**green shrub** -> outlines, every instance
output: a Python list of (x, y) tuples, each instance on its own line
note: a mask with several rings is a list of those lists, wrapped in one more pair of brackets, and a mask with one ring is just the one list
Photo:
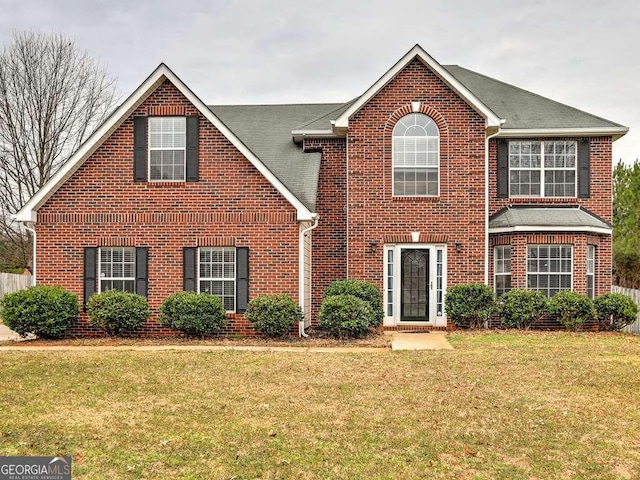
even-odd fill
[(146, 297), (132, 293), (125, 292), (117, 290), (110, 290), (105, 292), (92, 295), (87, 303), (87, 311), (89, 324), (102, 330), (109, 335), (115, 335), (117, 336), (129, 334), (142, 327), (150, 315), (150, 310), (148, 306)]
[(77, 318), (78, 314), (78, 300), (76, 295), (66, 291), (58, 286), (37, 286), (7, 294), (0, 301), (0, 315), (7, 326), (21, 335), (33, 334), (43, 338), (58, 338), (64, 335), (66, 331)]
[(250, 301), (244, 316), (251, 323), (258, 333), (272, 337), (277, 337), (286, 335), (291, 329), (292, 325), (302, 319), (303, 315), (299, 305), (290, 297), (284, 294), (277, 295), (262, 295), (255, 298)]
[(345, 337), (353, 337), (357, 338), (365, 336), (368, 333), (371, 322), (372, 311), (370, 305), (365, 301), (352, 295), (345, 294), (341, 295), (328, 296), (323, 301), (318, 316), (320, 328), (325, 329), (332, 335), (340, 338)]
[(370, 326), (376, 328), (381, 327), (384, 315), (383, 302), (382, 294), (377, 286), (370, 282), (351, 279), (347, 280), (343, 280), (335, 281), (329, 286), (324, 294), (324, 298), (339, 295), (352, 295), (368, 303), (371, 310)]
[(499, 297), (499, 311), (501, 322), (505, 325), (509, 327), (521, 329), (529, 329), (531, 325), (547, 313), (548, 307), (548, 300), (546, 296), (539, 291), (518, 289), (512, 289)]
[(190, 335), (202, 336), (219, 334), (226, 325), (226, 313), (221, 299), (217, 296), (205, 293), (185, 292), (177, 292), (168, 296), (160, 307), (161, 314), (159, 320), (161, 324), (184, 332)]
[(593, 301), (587, 297), (572, 291), (561, 291), (552, 297), (549, 301), (549, 313), (556, 318), (558, 322), (565, 326), (568, 329), (576, 329), (586, 322), (595, 318), (596, 314)]
[(638, 306), (631, 297), (620, 293), (607, 293), (597, 297), (594, 302), (600, 329), (604, 330), (617, 331), (632, 323), (636, 320), (638, 312)]
[(495, 305), (495, 295), (493, 289), (487, 285), (476, 283), (470, 283), (468, 284), (461, 284), (448, 288), (445, 300), (445, 308), (447, 317), (453, 321), (456, 326), (468, 328), (478, 328), (482, 327), (494, 311)]

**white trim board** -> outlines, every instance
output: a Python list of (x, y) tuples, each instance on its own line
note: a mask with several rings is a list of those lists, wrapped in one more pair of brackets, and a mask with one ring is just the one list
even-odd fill
[(492, 234), (504, 233), (533, 232), (575, 232), (592, 233), (610, 235), (612, 234), (612, 229), (608, 228), (589, 226), (554, 226), (518, 225), (520, 226), (502, 227), (489, 227), (489, 233)]
[(152, 73), (109, 117), (79, 148), (51, 178), (13, 217), (16, 221), (29, 222), (35, 222), (37, 218), (36, 212), (78, 169), (129, 116), (133, 111), (161, 85), (165, 79), (170, 81), (199, 111), (210, 122), (229, 140), (297, 211), (298, 220), (312, 220), (312, 214), (259, 159), (175, 74), (162, 62)]
[(349, 119), (357, 112), (375, 95), (391, 81), (403, 69), (414, 59), (417, 58), (452, 89), (476, 111), (485, 118), (487, 128), (492, 127), (499, 127), (503, 124), (505, 120), (498, 117), (495, 113), (479, 100), (476, 96), (454, 77), (424, 50), (418, 45), (416, 45), (406, 54), (361, 96), (344, 112), (336, 119), (334, 125), (335, 129), (346, 129), (349, 125)]

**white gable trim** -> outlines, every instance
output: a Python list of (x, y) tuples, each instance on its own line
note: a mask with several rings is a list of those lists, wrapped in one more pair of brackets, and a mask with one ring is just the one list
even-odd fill
[(16, 221), (29, 222), (35, 222), (37, 217), (37, 211), (78, 169), (87, 159), (125, 120), (165, 79), (169, 80), (201, 113), (208, 120), (229, 140), (297, 211), (298, 220), (309, 220), (313, 218), (312, 214), (282, 183), (260, 160), (253, 152), (247, 148), (233, 132), (223, 123), (163, 62), (156, 69), (109, 117), (79, 148), (69, 159), (33, 197), (13, 217)]
[(384, 87), (403, 69), (416, 57), (420, 60), (474, 109), (486, 119), (486, 128), (493, 127), (500, 127), (504, 122), (475, 96), (475, 95), (449, 73), (434, 59), (417, 44), (360, 97), (341, 115), (335, 120), (335, 129), (346, 129), (349, 125), (349, 119), (357, 112), (376, 94)]

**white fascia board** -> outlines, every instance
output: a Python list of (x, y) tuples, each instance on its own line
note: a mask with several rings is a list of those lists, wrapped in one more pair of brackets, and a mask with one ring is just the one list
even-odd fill
[(562, 226), (550, 226), (520, 225), (522, 226), (500, 227), (489, 228), (489, 234), (529, 232), (574, 232), (591, 233), (608, 235), (612, 235), (612, 229), (608, 228), (589, 226), (570, 226), (566, 227)]
[(505, 121), (500, 118), (485, 105), (469, 90), (446, 70), (424, 50), (417, 44), (406, 54), (344, 112), (335, 120), (335, 128), (348, 128), (350, 118), (397, 75), (403, 68), (415, 58), (419, 59), (432, 71), (461, 97), (475, 110), (485, 118), (486, 128), (495, 127), (500, 127)]
[(528, 129), (514, 129), (502, 128), (497, 136), (503, 138), (518, 138), (541, 137), (566, 137), (597, 136), (612, 136), (614, 141), (625, 135), (629, 131), (628, 127), (584, 127), (580, 128), (550, 128)]
[(156, 69), (110, 116), (35, 195), (30, 199), (14, 217), (17, 221), (35, 221), (37, 211), (53, 194), (120, 125), (165, 79), (169, 80), (201, 113), (208, 120), (230, 141), (296, 210), (298, 220), (306, 220), (311, 219), (313, 214), (291, 193), (259, 159), (254, 153), (249, 150), (227, 126), (218, 119), (213, 112), (162, 62)]

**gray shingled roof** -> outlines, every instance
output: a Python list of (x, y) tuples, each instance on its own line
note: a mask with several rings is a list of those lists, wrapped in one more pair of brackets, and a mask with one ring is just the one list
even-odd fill
[(506, 120), (501, 129), (581, 128), (622, 127), (621, 125), (511, 85), (464, 68), (456, 65), (442, 66), (475, 95), (475, 96), (498, 116)]
[(295, 104), (291, 105), (242, 105), (208, 106), (213, 112), (264, 164), (311, 212), (315, 212), (316, 197), (321, 153), (303, 153), (301, 147), (293, 143), (291, 131), (299, 125), (312, 121), (341, 106), (343, 104)]
[(497, 213), (489, 220), (489, 229), (520, 227), (524, 226), (541, 227), (567, 227), (573, 229), (583, 227), (592, 227), (606, 229), (611, 229), (610, 225), (582, 209), (574, 207), (523, 207), (512, 207)]
[[(337, 119), (357, 98), (345, 103), (272, 105), (230, 105), (209, 107), (265, 165), (310, 211), (314, 212), (321, 155), (317, 153), (305, 153), (292, 141), (292, 130), (331, 131), (331, 121)], [(506, 119), (503, 130), (516, 129), (581, 128), (622, 127), (615, 123), (472, 71), (455, 65), (442, 66), (499, 117)], [(528, 216), (531, 221), (535, 212), (529, 211)], [(575, 214), (584, 219), (586, 212)]]

